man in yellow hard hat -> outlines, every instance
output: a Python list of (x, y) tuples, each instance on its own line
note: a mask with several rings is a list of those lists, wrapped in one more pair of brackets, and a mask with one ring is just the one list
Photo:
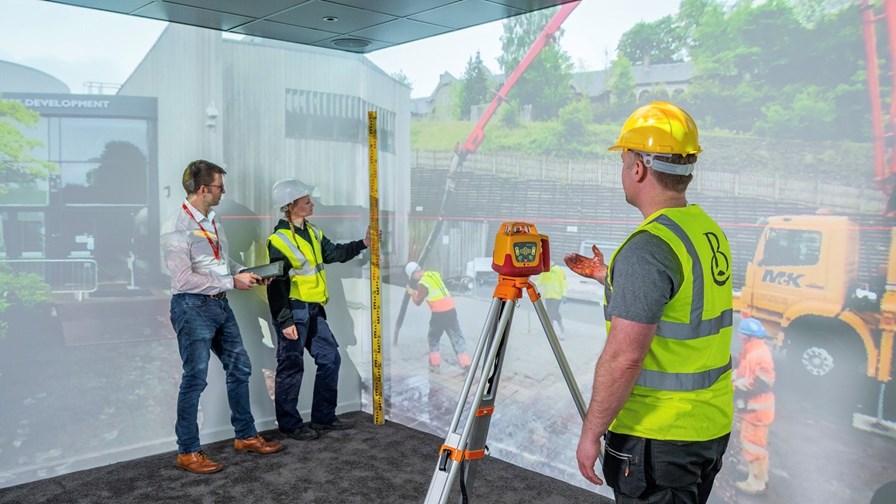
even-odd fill
[(730, 358), (732, 313), (731, 254), (729, 243), (721, 229), (698, 205), (689, 204), (685, 195), (700, 149), (696, 124), (688, 113), (671, 103), (655, 102), (637, 109), (627, 120), (616, 143), (610, 150), (621, 151), (621, 178), (626, 201), (641, 212), (644, 219), (607, 262), (595, 245), (591, 259), (578, 254), (567, 255), (564, 260), (573, 271), (601, 282), (605, 287), (605, 318), (607, 322), (607, 340), (595, 370), (592, 395), (576, 452), (581, 475), (598, 486), (603, 483), (593, 469), (605, 438), (602, 471), (618, 502), (706, 502), (727, 446), (733, 419), (733, 393)]

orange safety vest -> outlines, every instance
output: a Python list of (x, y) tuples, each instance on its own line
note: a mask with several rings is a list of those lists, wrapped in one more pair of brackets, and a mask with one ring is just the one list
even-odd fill
[(455, 304), (447, 288), (438, 273), (433, 271), (428, 271), (423, 274), (418, 283), (428, 289), (426, 300), (430, 307), (432, 312), (441, 312), (448, 311), (455, 308)]

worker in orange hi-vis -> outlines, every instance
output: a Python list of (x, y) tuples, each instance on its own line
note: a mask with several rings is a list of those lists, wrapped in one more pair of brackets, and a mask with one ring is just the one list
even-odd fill
[(438, 371), (441, 364), (440, 342), (443, 332), (448, 334), (452, 346), (456, 354), (458, 365), (463, 369), (469, 369), (472, 359), (466, 351), (466, 342), (460, 327), (455, 306), (454, 300), (438, 273), (434, 271), (423, 271), (416, 262), (408, 262), (405, 270), (409, 280), (409, 284), (405, 289), (418, 307), (425, 299), (431, 310), (431, 315), (428, 334), (428, 342), (430, 347), (429, 358), (430, 371)]
[(743, 344), (743, 348), (738, 357), (738, 365), (732, 377), (735, 389), (735, 403), (741, 426), (740, 439), (743, 456), (748, 468), (749, 474), (747, 480), (735, 483), (739, 489), (750, 494), (757, 494), (765, 491), (768, 480), (769, 461), (768, 442), (768, 434), (769, 428), (774, 419), (775, 401), (772, 389), (775, 381), (775, 370), (771, 352), (765, 342), (766, 331), (761, 322), (754, 318), (746, 318), (738, 325)]

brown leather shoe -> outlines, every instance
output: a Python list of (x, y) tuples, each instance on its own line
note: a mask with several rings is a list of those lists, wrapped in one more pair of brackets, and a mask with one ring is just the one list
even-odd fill
[(239, 451), (247, 451), (262, 454), (269, 454), (281, 451), (283, 447), (279, 441), (274, 441), (268, 442), (260, 435), (256, 435), (256, 436), (244, 439), (234, 439), (234, 448)]
[(185, 454), (178, 454), (176, 463), (177, 467), (197, 474), (206, 474), (218, 472), (224, 468), (223, 464), (212, 461), (201, 451)]

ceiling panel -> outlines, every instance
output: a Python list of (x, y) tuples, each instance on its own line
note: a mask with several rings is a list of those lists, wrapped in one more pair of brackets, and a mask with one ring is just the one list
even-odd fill
[(221, 12), (162, 2), (155, 2), (133, 12), (134, 15), (213, 29), (227, 31), (235, 27), (252, 21), (252, 18)]
[(490, 2), (516, 8), (524, 11), (529, 12), (566, 3), (566, 1), (556, 0), (487, 0)]
[[(269, 20), (309, 28), (341, 33), (349, 33), (397, 19), (393, 16), (364, 10), (342, 5), (325, 2), (318, 0), (313, 0), (270, 17)], [(328, 21), (324, 19), (333, 19), (333, 21)]]
[(458, 2), (410, 16), (411, 19), (449, 27), (455, 29), (460, 29), (510, 17), (523, 13), (524, 11), (507, 6), (493, 3), (483, 0), (465, 0), (462, 2)]
[[(326, 47), (358, 53), (365, 53), (466, 28), (565, 3), (575, 0), (43, 0), (52, 2), (121, 13), (284, 41)], [(333, 45), (334, 40), (350, 40), (340, 45)]]
[(398, 44), (429, 37), (453, 31), (449, 28), (407, 19), (397, 19), (392, 21), (351, 33), (353, 37), (367, 38), (387, 42), (391, 45)]
[(232, 32), (278, 40), (303, 44), (312, 44), (319, 41), (328, 39), (339, 35), (332, 32), (324, 31), (284, 24), (271, 21), (261, 20), (244, 25), (232, 30)]
[(52, 2), (95, 9), (128, 14), (148, 4), (153, 3), (153, 0), (119, 0), (112, 2), (105, 0), (48, 0)]
[(459, 0), (325, 0), (329, 3), (341, 4), (399, 17), (404, 17), (422, 12), (424, 11), (458, 2)]
[(200, 0), (164, 0), (164, 3), (169, 3), (180, 4), (210, 10), (215, 10), (255, 18), (262, 18), (301, 4), (311, 0)]

